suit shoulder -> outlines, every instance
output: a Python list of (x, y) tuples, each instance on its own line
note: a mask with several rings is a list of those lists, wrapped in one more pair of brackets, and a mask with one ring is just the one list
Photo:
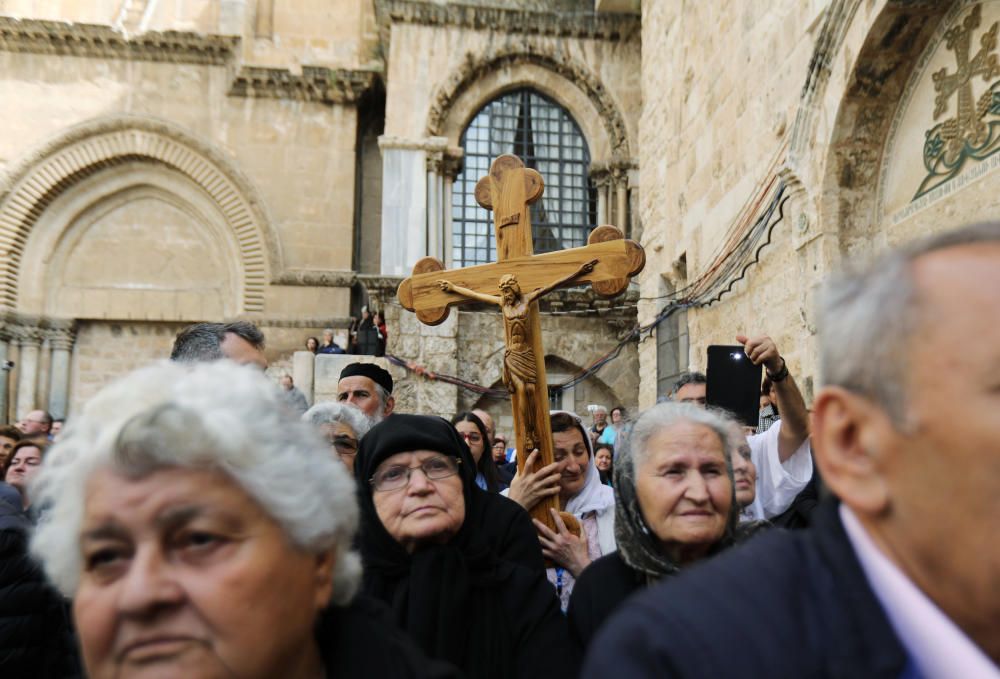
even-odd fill
[[(816, 584), (809, 579), (823, 576), (816, 572), (815, 551), (807, 535), (771, 531), (676, 575), (650, 589), (636, 592), (610, 619), (593, 642), (584, 677), (598, 677), (603, 672), (624, 672), (630, 676), (797, 676), (788, 668), (800, 659), (796, 656), (772, 652), (776, 649), (815, 648), (823, 637), (803, 614), (811, 609)], [(725, 653), (693, 652), (697, 649), (714, 648), (724, 639)], [(602, 661), (600, 649), (620, 649), (614, 656)], [(623, 656), (631, 666), (622, 668)]]

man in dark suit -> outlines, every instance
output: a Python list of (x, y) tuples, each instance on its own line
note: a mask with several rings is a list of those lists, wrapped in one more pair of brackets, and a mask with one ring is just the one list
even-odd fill
[(636, 597), (610, 620), (592, 645), (583, 676), (727, 678), (1000, 678), (1000, 541), (995, 537), (1000, 503), (1000, 223), (971, 226), (890, 252), (865, 270), (841, 277), (828, 286), (821, 305), (821, 368), (825, 385), (814, 402), (813, 436), (816, 461), (826, 484), (839, 499), (820, 508), (811, 529), (793, 533), (771, 532)]

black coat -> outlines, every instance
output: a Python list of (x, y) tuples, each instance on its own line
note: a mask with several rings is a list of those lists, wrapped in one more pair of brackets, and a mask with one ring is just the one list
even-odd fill
[(0, 492), (0, 677), (29, 677), (33, 679), (79, 677), (79, 662), (66, 603), (60, 594), (49, 585), (40, 567), (28, 554), (28, 545), (31, 525), (21, 508), (17, 491), (4, 484), (0, 484), (4, 492)]
[(492, 544), (498, 557), (504, 560), (521, 565), (530, 570), (545, 573), (545, 567), (539, 540), (530, 516), (522, 506), (506, 497), (493, 493), (482, 493), (485, 506), (484, 516), (488, 516), (489, 520), (483, 521), (479, 529), (488, 542)]
[(646, 577), (628, 566), (622, 558), (620, 552), (616, 551), (601, 557), (586, 567), (577, 580), (572, 593), (567, 612), (571, 637), (582, 655), (598, 630), (611, 615), (630, 595), (646, 586)]
[(827, 502), (813, 515), (814, 527), (796, 532), (772, 531), (633, 597), (604, 627), (590, 646), (582, 678), (593, 679), (611, 676), (636, 677), (775, 679), (899, 679), (909, 659), (870, 587), (838, 517), (836, 502)]
[(429, 660), (412, 641), (393, 623), (389, 609), (382, 603), (360, 594), (346, 607), (329, 607), (321, 616), (316, 629), (316, 638), (324, 664), (326, 676), (332, 679), (366, 679), (380, 677), (399, 679), (456, 679), (461, 676), (455, 668), (443, 662)]

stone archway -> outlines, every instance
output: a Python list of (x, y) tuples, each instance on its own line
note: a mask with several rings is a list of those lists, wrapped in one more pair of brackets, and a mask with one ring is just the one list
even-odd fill
[(54, 200), (78, 183), (102, 171), (134, 163), (165, 167), (186, 177), (208, 195), (234, 236), (239, 254), (241, 277), (238, 314), (264, 311), (264, 298), (270, 270), (281, 265), (278, 241), (250, 183), (220, 154), (177, 127), (168, 123), (130, 116), (119, 116), (90, 122), (77, 126), (37, 151), (8, 174), (0, 198), (0, 308), (18, 309), (20, 280), (25, 266), (37, 266), (39, 262), (24, 262), (25, 247), (32, 229)]
[(426, 131), (427, 137), (446, 137), (451, 144), (457, 144), (462, 131), (477, 110), (489, 100), (510, 89), (525, 86), (534, 87), (557, 101), (571, 113), (583, 130), (595, 160), (604, 163), (628, 161), (632, 153), (628, 126), (612, 96), (600, 80), (588, 67), (552, 46), (531, 44), (527, 46), (505, 46), (494, 48), (480, 55), (468, 54), (460, 66), (437, 91), (430, 106)]
[[(899, 0), (887, 0), (874, 16), (859, 12), (846, 30), (847, 35), (864, 35), (861, 44), (846, 42), (839, 51), (847, 55), (856, 50), (857, 56), (848, 72), (843, 75), (843, 89), (830, 86), (819, 108), (836, 112), (829, 130), (827, 155), (817, 182), (819, 199), (818, 212), (824, 233), (836, 234), (836, 249), (839, 257), (849, 257), (886, 245), (886, 233), (880, 224), (877, 190), (881, 168), (884, 162), (885, 146), (897, 107), (913, 71), (948, 12), (956, 6), (954, 2), (916, 3)], [(868, 21), (867, 31), (862, 33)]]

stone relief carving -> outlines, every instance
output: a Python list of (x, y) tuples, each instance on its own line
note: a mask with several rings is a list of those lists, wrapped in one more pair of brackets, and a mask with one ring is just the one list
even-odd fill
[[(180, 31), (151, 31), (129, 36), (108, 26), (4, 17), (0, 16), (0, 51), (98, 58), (196, 64), (217, 66), (234, 64), (242, 38)], [(243, 66), (234, 69), (229, 94), (235, 96), (304, 100), (330, 104), (352, 104), (374, 84), (378, 75), (375, 71), (359, 69), (340, 69), (303, 65), (300, 73), (293, 73), (289, 69)]]
[(945, 46), (954, 53), (957, 67), (953, 72), (943, 68), (932, 74), (936, 95), (933, 116), (935, 120), (948, 111), (953, 96), (957, 95), (955, 116), (936, 124), (925, 133), (923, 159), (927, 174), (913, 196), (914, 200), (958, 175), (968, 160), (983, 160), (1000, 150), (1000, 80), (994, 81), (978, 99), (974, 97), (972, 83), (977, 76), (987, 82), (1000, 76), (1000, 58), (996, 52), (1000, 22), (996, 22), (980, 36), (978, 52), (971, 54), (973, 34), (981, 25), (982, 4), (976, 4), (963, 20), (950, 27), (945, 34)]
[(378, 76), (376, 72), (368, 70), (336, 69), (303, 65), (301, 74), (292, 73), (289, 69), (244, 66), (236, 74), (229, 92), (230, 96), (303, 100), (331, 104), (353, 104), (374, 84)]
[(75, 340), (75, 333), (76, 325), (74, 320), (23, 314), (12, 312), (5, 312), (0, 315), (0, 340), (11, 340), (23, 345), (38, 345), (47, 340), (53, 348), (62, 349), (71, 349)]
[(427, 136), (440, 136), (449, 112), (460, 94), (477, 80), (495, 70), (521, 64), (533, 64), (557, 73), (577, 86), (594, 105), (609, 137), (613, 155), (621, 159), (631, 159), (627, 128), (624, 119), (601, 80), (585, 65), (578, 62), (555, 44), (524, 43), (514, 46), (509, 45), (491, 48), (481, 55), (468, 54), (460, 66), (439, 89), (433, 98), (428, 114)]
[(590, 11), (575, 12), (552, 12), (523, 9), (417, 2), (406, 0), (377, 0), (377, 10), (382, 18), (391, 22), (430, 25), (449, 25), (478, 30), (495, 29), (508, 33), (524, 33), (579, 38), (588, 38), (615, 41), (638, 38), (641, 28), (639, 16), (625, 14), (603, 14)]
[(0, 307), (16, 308), (19, 270), (26, 240), (32, 226), (51, 201), (71, 184), (104, 168), (135, 161), (162, 163), (188, 176), (210, 195), (236, 236), (242, 258), (243, 277), (242, 306), (245, 312), (263, 311), (269, 266), (280, 265), (281, 259), (276, 237), (250, 183), (222, 156), (173, 125), (144, 118), (123, 116), (95, 121), (78, 126), (31, 155), (0, 182)]
[(272, 283), (278, 285), (314, 287), (350, 287), (358, 280), (356, 272), (350, 271), (335, 271), (288, 269), (273, 278)]
[(234, 58), (240, 39), (236, 37), (173, 31), (151, 31), (130, 37), (108, 26), (0, 17), (0, 47), (2, 51), (113, 59), (125, 59), (179, 63), (223, 65), (228, 63)]

